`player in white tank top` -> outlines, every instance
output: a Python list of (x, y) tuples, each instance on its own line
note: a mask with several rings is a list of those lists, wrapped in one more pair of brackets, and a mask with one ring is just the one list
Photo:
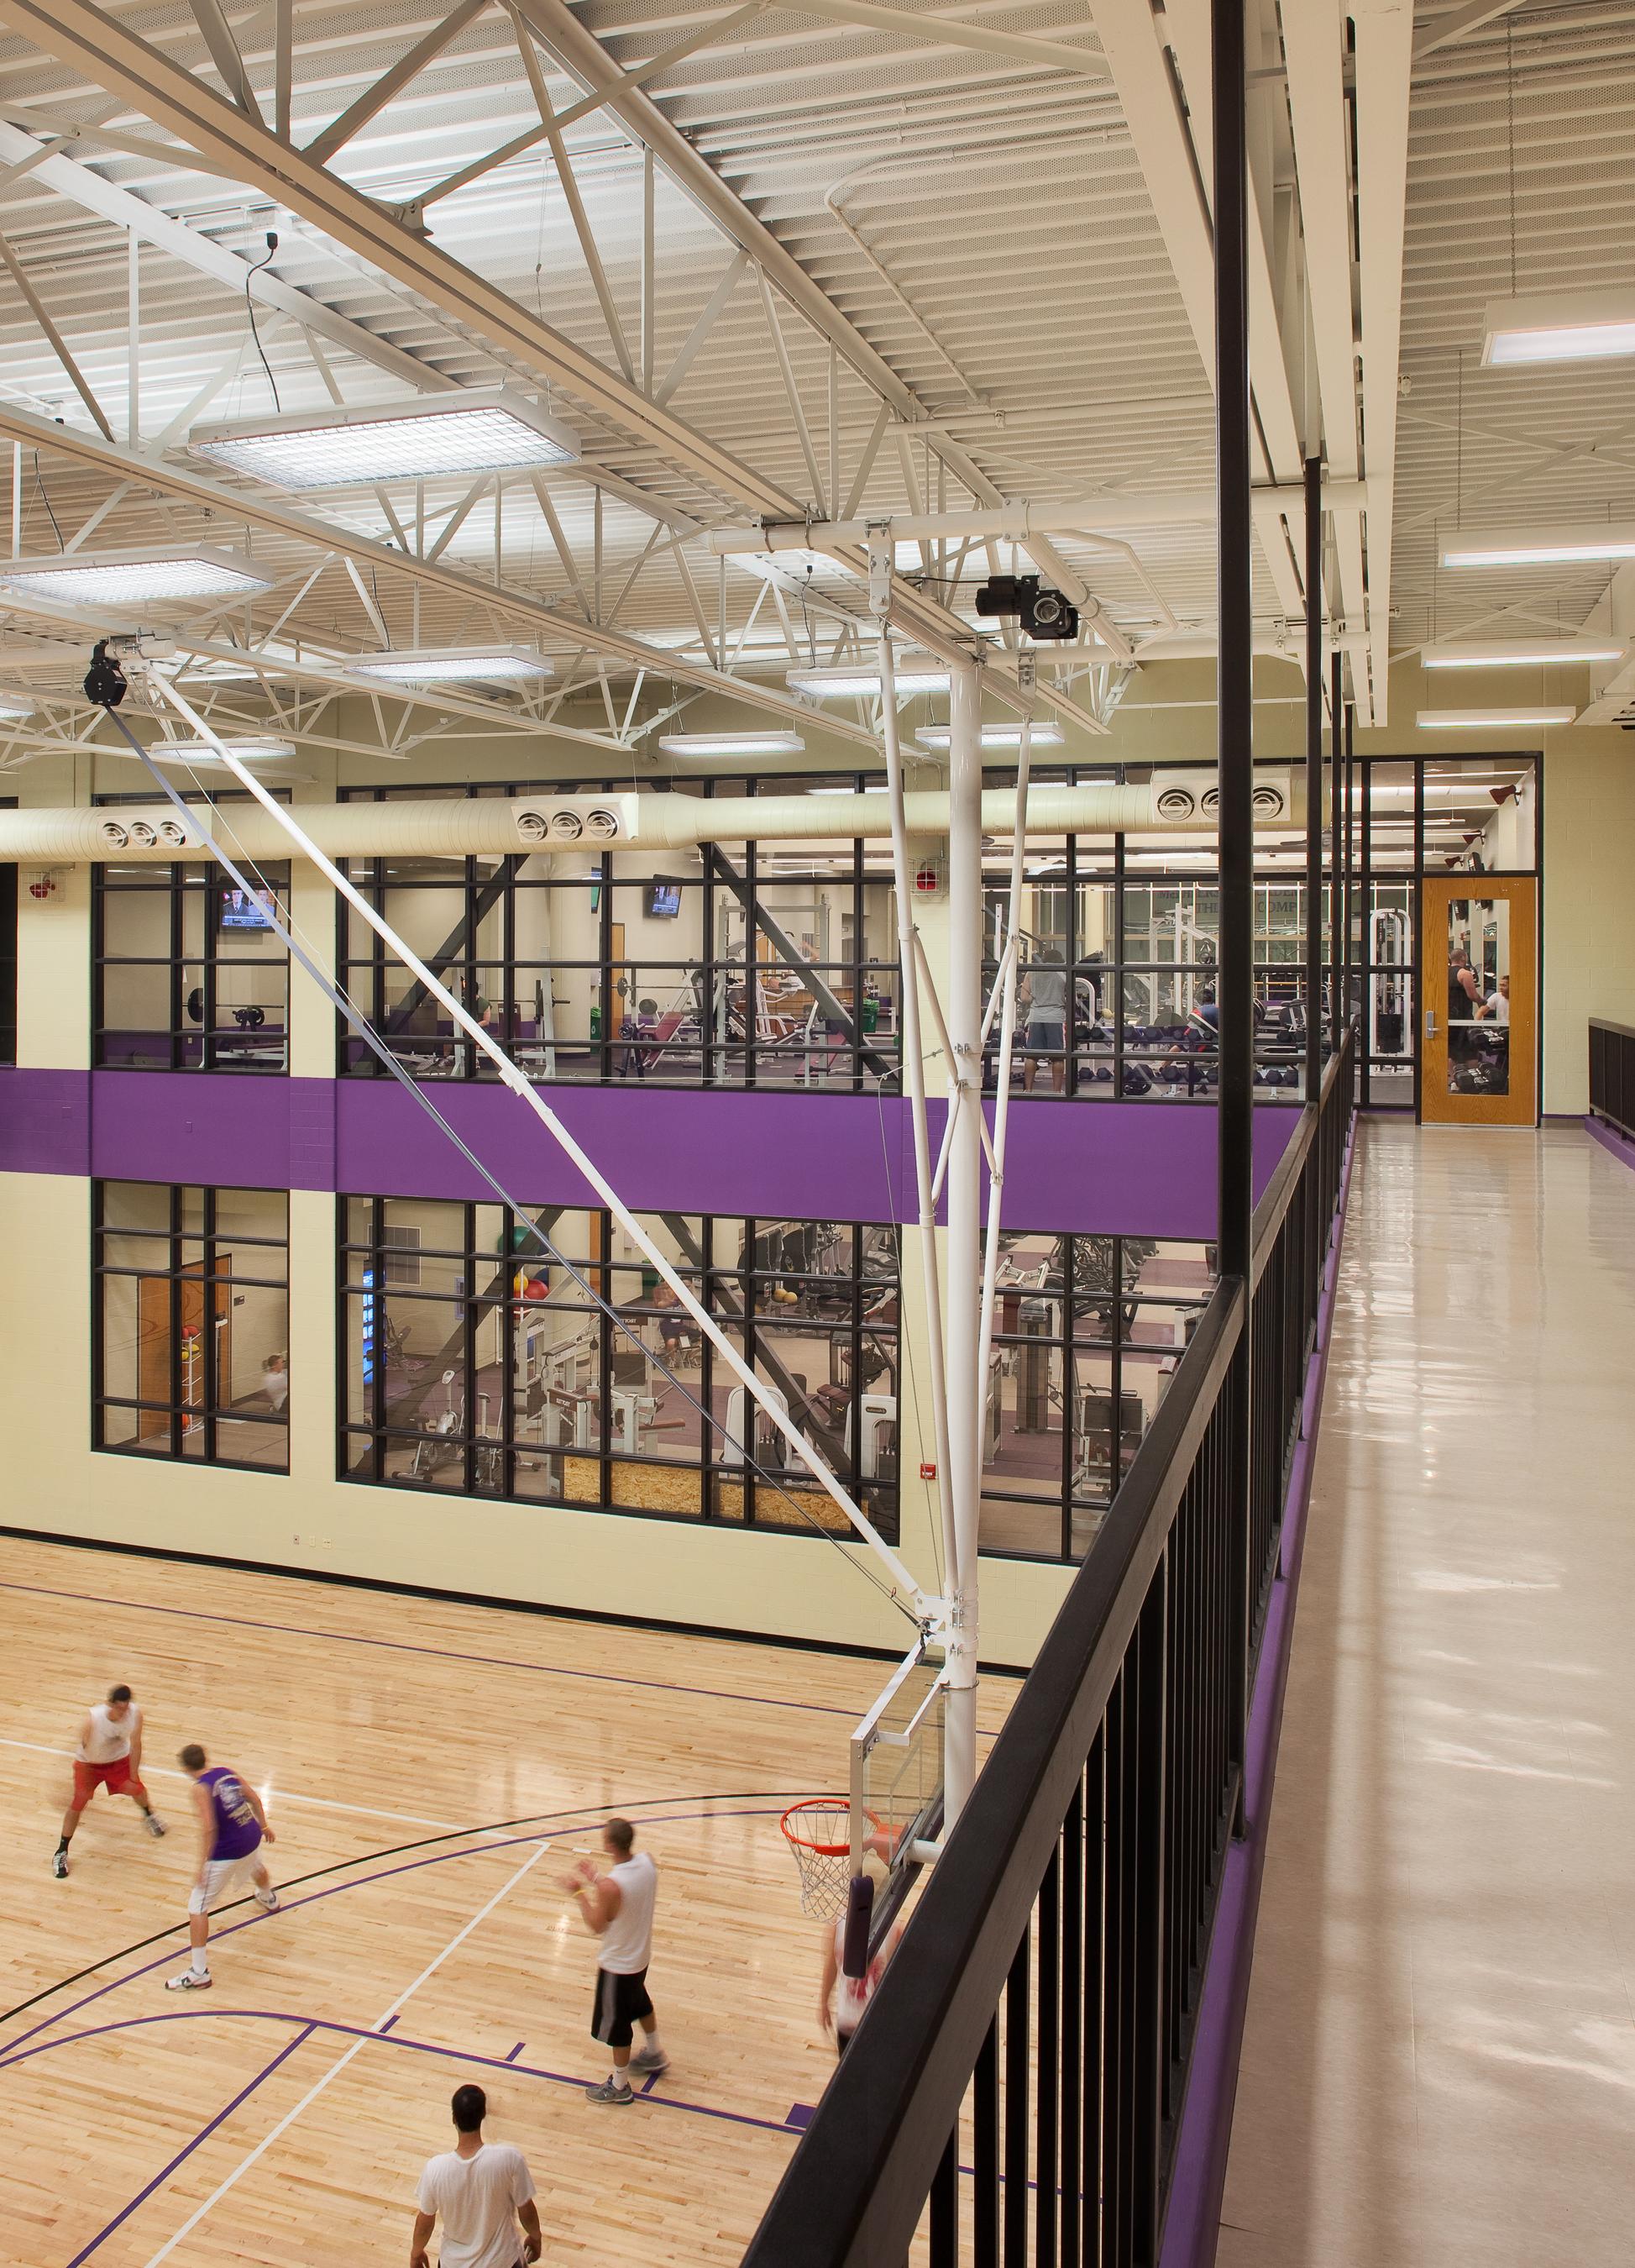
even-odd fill
[[(613, 1864), (605, 1875), (588, 1859), (563, 1881), (590, 1930), (600, 1941), (591, 2036), (611, 2052), (612, 2068), (607, 2080), (586, 2089), (587, 2099), (599, 2104), (626, 2105), (636, 2099), (628, 2080), (631, 2070), (656, 2076), (669, 2066), (657, 2034), (656, 2016), (644, 1981), (649, 1962), (657, 1872), (651, 1856), (634, 1852), (634, 1830), (627, 1821), (614, 1817), (603, 1829), (603, 1849)], [(642, 2050), (632, 2056), (634, 2027), (639, 2024), (645, 2036)]]
[(141, 1775), (143, 1718), (128, 1685), (119, 1684), (111, 1689), (106, 1702), (92, 1706), (83, 1721), (75, 1754), (72, 1789), (52, 1862), (53, 1875), (62, 1880), (69, 1874), (68, 1851), (84, 1810), (99, 1786), (110, 1793), (128, 1794), (143, 1812), (149, 1832), (158, 1838), (166, 1831), (164, 1823), (151, 1808)]

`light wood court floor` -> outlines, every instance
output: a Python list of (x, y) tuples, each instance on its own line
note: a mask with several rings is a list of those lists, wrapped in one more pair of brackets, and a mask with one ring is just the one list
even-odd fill
[(1226, 2268), (1624, 2268), (1635, 2249), (1635, 2020), (1630, 1991), (1635, 1955), (1635, 1176), (1575, 1127), (1530, 1134), (1413, 1129), (1365, 1121), (1353, 1179), (1277, 1775), (1219, 2258)]
[[(419, 2167), (449, 2143), (448, 2095), (467, 2078), (488, 2088), (493, 2136), (518, 2142), (532, 2162), (551, 2264), (637, 2259), (653, 2268), (737, 2261), (833, 2062), (815, 2021), (820, 1933), (802, 1917), (777, 1815), (789, 1800), (845, 1786), (847, 1736), (890, 1672), (881, 1661), (590, 1624), (0, 1538), (4, 1951), (8, 2016), (0, 2025), (0, 2261), (24, 2268), (212, 2268), (239, 2262), (334, 2268), (405, 2257)], [(632, 1815), (662, 1868), (651, 1985), (672, 2068), (633, 2110), (592, 2109), (580, 2088), (605, 2073), (588, 2038), (595, 1951), (559, 1881), (612, 1811)], [(192, 1738), (245, 1771), (269, 1800), (282, 1911), (231, 1911), (213, 1938), (211, 1994), (179, 2001), (162, 1984), (185, 1961), (185, 1903), (196, 1848), (175, 1750)], [(173, 1831), (154, 1842), (128, 1801), (97, 1795), (74, 1842), (70, 1881), (49, 1876), (73, 1736), (86, 1705), (123, 1678), (147, 1709), (145, 1776)], [(997, 1727), (1015, 1683), (985, 1683), (983, 1724)]]

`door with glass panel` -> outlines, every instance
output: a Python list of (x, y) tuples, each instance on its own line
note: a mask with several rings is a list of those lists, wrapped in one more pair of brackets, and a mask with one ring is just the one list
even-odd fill
[(1536, 880), (1464, 874), (1422, 883), (1422, 1119), (1426, 1123), (1529, 1126), (1536, 1122), (1537, 1008)]

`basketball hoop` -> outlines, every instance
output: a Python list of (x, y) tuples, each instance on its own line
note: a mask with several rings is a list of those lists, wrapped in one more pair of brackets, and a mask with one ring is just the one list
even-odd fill
[[(847, 1908), (851, 1874), (851, 1814), (848, 1801), (836, 1797), (806, 1800), (788, 1808), (781, 1817), (781, 1829), (795, 1857), (800, 1878), (802, 1910), (811, 1918), (835, 1921)], [(869, 1813), (871, 1827), (878, 1833), (881, 1823)]]

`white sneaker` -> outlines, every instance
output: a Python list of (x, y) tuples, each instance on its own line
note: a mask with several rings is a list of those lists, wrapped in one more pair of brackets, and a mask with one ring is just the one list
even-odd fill
[(256, 1888), (253, 1892), (255, 1899), (263, 1911), (269, 1912), (278, 1910), (279, 1903), (278, 1894), (275, 1889), (269, 1887), (265, 1892)]
[(660, 2074), (668, 2069), (670, 2058), (661, 2049), (643, 2049), (633, 2054), (630, 2059), (630, 2068), (646, 2074)]
[(164, 1837), (167, 1830), (165, 1824), (157, 1813), (150, 1810), (145, 1815), (144, 1822), (148, 1832), (156, 1839)]
[(213, 1984), (213, 1977), (207, 1971), (201, 1973), (190, 1967), (166, 1980), (166, 1990), (172, 1992), (187, 1992), (210, 1989)]

